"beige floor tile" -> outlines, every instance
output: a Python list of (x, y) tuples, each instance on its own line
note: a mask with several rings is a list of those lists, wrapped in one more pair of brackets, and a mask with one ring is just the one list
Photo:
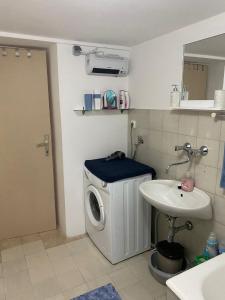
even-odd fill
[(13, 238), (9, 239), (5, 239), (1, 241), (0, 242), (0, 250), (3, 250), (18, 246), (19, 245), (21, 245), (21, 238)]
[(109, 275), (111, 279), (112, 283), (115, 287), (115, 288), (119, 289), (127, 287), (128, 285), (132, 285), (140, 281), (140, 278), (136, 276), (132, 270), (128, 267), (113, 272)]
[(24, 254), (23, 249), (21, 245), (20, 245), (7, 249), (1, 251), (2, 261), (3, 262), (15, 260), (19, 259), (24, 258)]
[(1, 297), (5, 294), (6, 290), (5, 282), (5, 278), (0, 277), (0, 300), (1, 300)]
[(3, 270), (2, 263), (0, 263), (0, 277), (4, 276), (3, 275)]
[(61, 259), (65, 257), (68, 257), (70, 254), (68, 247), (65, 246), (67, 245), (60, 245), (52, 248), (50, 248), (46, 250), (50, 259)]
[(91, 281), (88, 281), (87, 284), (90, 290), (95, 289), (99, 287), (103, 286), (112, 282), (111, 278), (107, 275), (103, 276)]
[(97, 259), (93, 259), (93, 257), (86, 257), (86, 260), (78, 262), (77, 261), (78, 268), (85, 279), (86, 281), (90, 281), (108, 274), (111, 272), (111, 268), (108, 266), (102, 263)]
[(5, 278), (5, 282), (6, 294), (10, 297), (16, 296), (17, 294), (21, 294), (26, 291), (30, 289), (31, 289), (32, 286), (31, 285), (30, 278), (27, 270), (20, 272), (10, 275)]
[(25, 255), (31, 255), (45, 250), (44, 247), (43, 242), (40, 240), (36, 240), (38, 241), (34, 241), (32, 242), (26, 243), (22, 245), (23, 249)]
[[(68, 300), (101, 286), (112, 283), (118, 291), (124, 300), (146, 299), (151, 300), (164, 300), (165, 292), (165, 288), (156, 281), (151, 275), (148, 269), (147, 260), (149, 253), (139, 255), (115, 265), (113, 265), (106, 259), (86, 236), (81, 239), (68, 242), (64, 245), (65, 239), (56, 231), (35, 235), (25, 238), (21, 238), (22, 244), (6, 249), (2, 251), (2, 275), (7, 278), (1, 277), (1, 263), (0, 266), (0, 300), (4, 299), (5, 288), (8, 293), (6, 300)], [(40, 239), (41, 234), (41, 239), (46, 243), (50, 240), (52, 244), (61, 242), (61, 245), (45, 250), (44, 245)], [(140, 298), (134, 298), (139, 294)]]
[(167, 300), (167, 296), (164, 294), (162, 295), (158, 295), (154, 296), (154, 300)]
[(127, 265), (137, 277), (141, 279), (146, 276), (149, 276), (150, 272), (149, 273), (148, 263), (144, 257), (142, 256), (141, 256), (136, 259), (132, 260), (131, 259), (128, 263), (127, 261)]
[(89, 252), (94, 249), (94, 247), (89, 238), (85, 237), (85, 238), (78, 240), (76, 240), (66, 244), (66, 246), (69, 250), (69, 253), (72, 255), (78, 255), (83, 254), (87, 252)]
[(38, 267), (34, 268), (29, 268), (29, 273), (32, 284), (37, 284), (55, 276), (54, 272), (53, 271), (52, 266), (49, 264), (43, 264)]
[(157, 289), (153, 288), (154, 287), (150, 284), (149, 286), (145, 281), (140, 281), (135, 284), (128, 285), (127, 287), (120, 289), (120, 291), (119, 292), (124, 299), (135, 300), (140, 300), (138, 299), (145, 300), (159, 300), (163, 299), (164, 296), (165, 298), (166, 292), (166, 288), (162, 285), (157, 286)]
[(120, 296), (121, 294), (122, 299), (127, 300), (154, 300), (153, 295), (150, 294), (148, 290), (143, 287), (141, 283), (137, 283), (133, 285), (129, 285), (125, 288), (121, 289), (121, 291), (119, 291)]
[(63, 294), (59, 294), (52, 297), (48, 297), (44, 299), (46, 300), (65, 300), (65, 296), (64, 298)]
[(78, 235), (74, 237), (66, 237), (66, 238), (65, 242), (68, 243), (73, 241), (78, 240), (85, 238), (89, 237), (88, 236), (86, 233), (84, 234)]
[(39, 240), (41, 240), (40, 234), (39, 233), (35, 233), (37, 234), (33, 234), (24, 236), (21, 237), (21, 243), (24, 244), (33, 242)]
[(148, 261), (149, 260), (150, 252), (152, 250), (148, 251), (147, 251), (142, 254), (143, 257)]
[(73, 260), (72, 257), (68, 256), (69, 257), (64, 257), (60, 259), (50, 259), (53, 269), (56, 275), (61, 274), (62, 274), (71, 270), (77, 269)]
[(26, 270), (28, 268), (27, 263), (25, 259), (25, 257), (22, 258), (14, 260), (7, 261), (2, 263), (2, 268), (3, 274), (4, 276), (8, 276), (12, 274)]
[(63, 292), (63, 294), (65, 298), (65, 300), (70, 300), (75, 297), (77, 297), (89, 291), (89, 289), (87, 285), (88, 284), (82, 284), (82, 285), (75, 287), (71, 289), (69, 289)]
[(43, 232), (45, 233), (40, 233), (40, 236), (43, 242), (46, 249), (49, 248), (57, 246), (62, 244), (65, 243), (66, 239), (58, 230), (52, 230), (54, 231)]
[(29, 268), (37, 268), (41, 265), (48, 264), (50, 264), (50, 261), (48, 256), (46, 252), (47, 251), (42, 251), (31, 255), (27, 255), (26, 258), (28, 265)]
[(38, 300), (39, 299), (44, 299), (55, 296), (61, 293), (61, 290), (58, 282), (56, 278), (57, 277), (53, 277), (34, 285), (34, 292)]
[(67, 272), (59, 275), (57, 275), (57, 277), (61, 290), (65, 291), (69, 289), (80, 285), (84, 283), (84, 279), (81, 274), (79, 270), (71, 270)]
[(153, 295), (158, 296), (158, 295), (160, 296), (166, 294), (166, 288), (165, 286), (161, 284), (153, 278), (151, 274), (149, 272), (148, 276), (145, 276), (141, 281), (142, 284), (144, 288), (149, 290)]
[[(6, 295), (6, 300), (38, 300), (36, 297), (32, 288), (31, 288), (29, 289), (28, 289), (20, 293), (18, 293), (15, 295), (14, 296)], [(42, 299), (38, 299), (40, 300)]]

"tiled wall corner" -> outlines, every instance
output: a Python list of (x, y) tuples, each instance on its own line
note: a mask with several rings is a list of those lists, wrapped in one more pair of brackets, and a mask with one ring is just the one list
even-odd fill
[[(194, 224), (194, 230), (190, 232), (184, 231), (177, 235), (177, 239), (184, 244), (190, 256), (200, 254), (210, 230), (215, 230), (219, 238), (225, 240), (225, 191), (219, 185), (223, 158), (225, 135), (225, 121), (212, 119), (208, 113), (196, 112), (183, 112), (155, 110), (132, 110), (129, 114), (129, 125), (131, 120), (136, 120), (137, 127), (134, 131), (134, 142), (138, 134), (144, 137), (144, 144), (139, 147), (137, 154), (137, 160), (150, 165), (156, 169), (158, 178), (167, 179), (165, 178), (180, 179), (189, 171), (196, 181), (196, 186), (205, 191), (211, 196), (213, 205), (213, 219), (209, 221), (192, 220)], [(203, 145), (207, 145), (209, 149), (209, 154), (205, 157), (193, 159), (192, 163), (178, 166), (171, 168), (167, 175), (165, 169), (170, 163), (184, 159), (183, 153), (173, 151), (176, 144), (181, 145), (189, 141), (193, 147), (199, 147)], [(167, 224), (162, 216), (161, 220), (159, 236), (165, 239), (167, 231)]]

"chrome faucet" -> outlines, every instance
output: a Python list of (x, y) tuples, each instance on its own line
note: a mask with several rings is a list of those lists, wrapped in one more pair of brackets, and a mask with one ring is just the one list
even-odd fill
[(167, 174), (170, 168), (170, 167), (178, 165), (185, 164), (191, 161), (191, 157), (206, 156), (208, 153), (208, 147), (206, 146), (202, 146), (198, 149), (193, 149), (190, 143), (186, 142), (184, 145), (180, 146), (176, 145), (174, 150), (177, 151), (184, 151), (185, 154), (186, 152), (187, 158), (187, 159), (183, 161), (172, 163), (168, 165), (166, 169), (166, 172)]

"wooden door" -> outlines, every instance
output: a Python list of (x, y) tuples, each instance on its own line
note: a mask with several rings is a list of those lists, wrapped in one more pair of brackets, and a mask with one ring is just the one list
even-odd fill
[[(31, 57), (28, 56), (26, 50), (19, 49), (18, 53), (13, 49), (6, 49), (7, 55), (3, 55), (0, 48), (0, 239), (20, 236), (53, 229), (56, 227), (54, 186), (50, 119), (46, 53), (44, 50), (31, 50)], [(37, 144), (42, 143), (46, 134), (45, 139), (49, 138), (49, 151), (46, 156), (45, 147), (37, 147)]]
[(207, 85), (208, 73), (208, 69), (207, 65), (200, 64), (196, 63), (186, 62), (184, 64), (183, 83), (184, 87), (185, 86), (189, 93), (189, 99), (187, 100), (207, 100)]

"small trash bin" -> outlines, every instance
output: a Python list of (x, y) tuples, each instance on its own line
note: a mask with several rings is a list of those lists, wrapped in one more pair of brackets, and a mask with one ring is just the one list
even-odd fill
[(162, 271), (167, 273), (174, 274), (179, 272), (182, 270), (182, 266), (184, 258), (184, 248), (181, 244), (174, 242), (169, 242), (165, 240), (164, 240), (157, 243), (156, 248), (158, 253), (157, 257), (158, 263), (158, 268)]

